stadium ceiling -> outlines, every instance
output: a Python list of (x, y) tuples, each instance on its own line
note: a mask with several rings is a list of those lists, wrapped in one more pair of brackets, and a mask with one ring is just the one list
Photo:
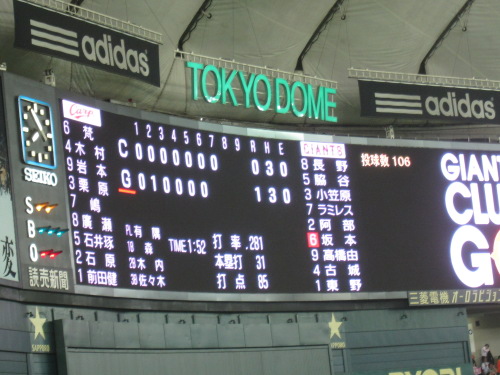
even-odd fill
[[(326, 133), (386, 137), (386, 127), (393, 126), (396, 138), (476, 140), (500, 142), (500, 124), (464, 124), (403, 120), (395, 118), (365, 118), (360, 116), (360, 104), (357, 80), (349, 77), (348, 68), (496, 80), (500, 80), (500, 43), (496, 40), (500, 32), (500, 2), (496, 0), (327, 0), (113, 0), (73, 0), (67, 2), (162, 33), (160, 56), (161, 87), (157, 87), (141, 82), (48, 56), (14, 48), (14, 17), (12, 0), (0, 0), (0, 62), (7, 62), (7, 71), (41, 81), (46, 68), (54, 70), (58, 87), (101, 99), (112, 99), (123, 102), (133, 101), (139, 108), (195, 118), (206, 118), (223, 123), (263, 126)], [(187, 85), (189, 72), (181, 60), (174, 58), (178, 50), (331, 80), (338, 82), (336, 99), (338, 123), (334, 124), (258, 111), (221, 105), (207, 106), (190, 98)]]

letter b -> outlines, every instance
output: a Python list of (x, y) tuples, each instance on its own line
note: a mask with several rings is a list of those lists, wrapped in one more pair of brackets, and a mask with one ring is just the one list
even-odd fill
[(33, 220), (27, 220), (27, 227), (28, 237), (30, 238), (34, 238), (36, 234), (35, 224)]

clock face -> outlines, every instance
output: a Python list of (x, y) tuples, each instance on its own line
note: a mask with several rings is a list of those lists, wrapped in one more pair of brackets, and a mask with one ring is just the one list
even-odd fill
[(56, 168), (56, 163), (55, 142), (53, 134), (53, 124), (51, 106), (47, 103), (43, 102), (23, 96), (18, 97), (18, 104), (20, 120), (21, 140), (22, 143), (23, 157), (25, 163), (41, 167), (52, 169)]

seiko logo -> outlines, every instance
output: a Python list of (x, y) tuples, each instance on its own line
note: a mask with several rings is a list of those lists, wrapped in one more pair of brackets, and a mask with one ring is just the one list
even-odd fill
[(111, 36), (104, 34), (102, 39), (95, 39), (86, 35), (82, 39), (82, 44), (81, 48), (84, 55), (87, 59), (94, 62), (98, 61), (102, 64), (111, 66), (115, 66), (123, 70), (128, 70), (134, 73), (139, 73), (145, 77), (149, 76), (150, 71), (148, 63), (147, 51), (139, 53), (138, 51), (131, 49), (126, 49), (125, 43), (124, 39), (120, 39), (120, 43), (113, 45)]
[(57, 176), (54, 172), (43, 171), (27, 167), (23, 169), (24, 173), (24, 177), (25, 181), (37, 183), (52, 186), (56, 186), (58, 181)]
[(493, 100), (471, 100), (470, 96), (467, 92), (463, 98), (457, 98), (455, 92), (448, 92), (447, 96), (439, 98), (440, 97), (430, 96), (425, 99), (425, 108), (428, 113), (433, 116), (460, 117), (464, 118), (487, 119), (491, 120), (495, 118), (496, 114), (494, 106)]

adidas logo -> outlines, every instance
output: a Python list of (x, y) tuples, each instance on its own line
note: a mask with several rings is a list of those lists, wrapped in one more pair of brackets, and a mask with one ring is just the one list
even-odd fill
[(463, 98), (457, 98), (455, 92), (449, 91), (445, 97), (429, 96), (424, 99), (419, 95), (411, 95), (375, 92), (375, 100), (376, 112), (381, 113), (385, 113), (413, 115), (424, 115), (424, 111), (431, 116), (458, 117), (466, 119), (472, 118), (493, 120), (496, 116), (493, 100), (487, 100), (471, 99), (470, 94), (467, 92)]
[(81, 53), (89, 61), (96, 62), (123, 70), (127, 70), (133, 73), (148, 77), (150, 73), (150, 68), (148, 62), (147, 50), (142, 52), (132, 49), (127, 49), (123, 38), (117, 43), (113, 41), (110, 35), (103, 34), (101, 38), (96, 38), (86, 35), (83, 36), (80, 41), (77, 32), (31, 19), (30, 24), (31, 41), (32, 45), (76, 57), (81, 57)]
[(467, 92), (464, 98), (457, 99), (455, 92), (447, 92), (447, 96), (440, 98), (431, 96), (426, 98), (425, 103), (426, 110), (430, 115), (437, 116), (455, 117), (483, 119), (487, 119), (491, 120), (495, 118), (496, 114), (493, 101), (491, 100), (471, 100), (470, 96)]

